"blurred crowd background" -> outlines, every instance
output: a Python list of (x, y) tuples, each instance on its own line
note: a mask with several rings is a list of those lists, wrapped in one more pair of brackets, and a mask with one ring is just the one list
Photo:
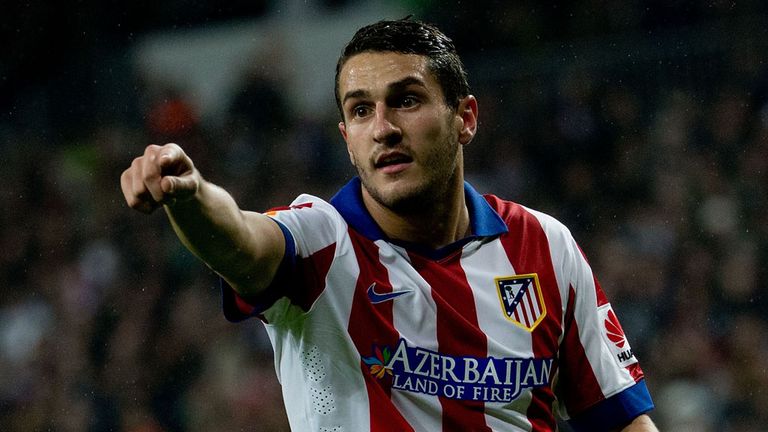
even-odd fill
[(570, 226), (623, 322), (658, 407), (651, 415), (663, 431), (757, 432), (768, 428), (768, 319), (766, 315), (768, 271), (768, 4), (757, 0), (666, 1), (632, 0), (551, 2), (478, 0), (451, 5), (429, 0), (379, 2), (374, 6), (346, 0), (280, 1), (271, 0), (126, 2), (83, 0), (76, 2), (0, 2), (0, 220), (0, 429), (7, 431), (171, 432), (288, 430), (270, 348), (258, 320), (233, 325), (222, 318), (217, 278), (179, 245), (162, 213), (147, 217), (126, 208), (119, 186), (120, 174), (148, 143), (178, 142), (207, 178), (229, 189), (244, 209), (263, 210), (288, 203), (302, 191), (329, 198), (352, 174), (337, 127), (338, 115), (333, 100), (333, 67), (341, 48), (359, 25), (410, 14), (437, 24), (454, 39), (470, 73), (470, 83), (480, 103), (480, 132), (466, 151), (468, 178), (477, 188), (552, 214)]

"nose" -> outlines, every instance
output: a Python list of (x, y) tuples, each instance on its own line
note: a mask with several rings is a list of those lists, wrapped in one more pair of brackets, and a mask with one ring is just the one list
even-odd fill
[(400, 142), (402, 138), (402, 131), (393, 120), (392, 116), (392, 112), (385, 104), (381, 103), (376, 105), (375, 114), (375, 118), (373, 136), (374, 141), (381, 144), (390, 145), (396, 144)]

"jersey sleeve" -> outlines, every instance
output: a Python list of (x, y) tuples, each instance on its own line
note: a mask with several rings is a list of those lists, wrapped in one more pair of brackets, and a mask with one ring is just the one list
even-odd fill
[(264, 213), (274, 219), (283, 233), (286, 244), (284, 257), (272, 282), (263, 293), (256, 298), (246, 300), (240, 296), (221, 278), (224, 316), (229, 320), (235, 322), (255, 316), (268, 323), (276, 323), (285, 321), (307, 312), (325, 287), (325, 277), (334, 259), (339, 237), (346, 229), (346, 224), (336, 210), (329, 203), (310, 195), (300, 195), (290, 206), (273, 209)]
[(556, 390), (561, 401), (561, 414), (578, 431), (596, 431), (607, 430), (627, 423), (638, 416), (653, 409), (653, 403), (644, 381), (644, 375), (618, 319), (585, 257), (567, 230), (565, 234), (567, 244), (561, 264), (566, 278), (568, 293), (564, 321), (564, 334), (560, 354), (560, 371)]

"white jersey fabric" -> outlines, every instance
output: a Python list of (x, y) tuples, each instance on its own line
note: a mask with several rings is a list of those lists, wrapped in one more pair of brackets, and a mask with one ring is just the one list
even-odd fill
[(234, 322), (254, 315), (263, 320), (274, 349), (276, 368), (292, 430), (332, 432), (387, 431), (555, 431), (557, 417), (568, 419), (576, 430), (600, 431), (622, 423), (654, 408), (640, 368), (619, 323), (585, 259), (568, 230), (553, 218), (491, 195), (481, 196), (468, 184), (464, 184), (473, 236), (437, 251), (388, 240), (363, 206), (359, 179), (352, 180), (329, 202), (303, 194), (288, 207), (266, 213), (278, 222), (286, 237), (286, 257), (270, 289), (256, 304), (246, 302), (226, 285), (223, 290), (225, 316)]

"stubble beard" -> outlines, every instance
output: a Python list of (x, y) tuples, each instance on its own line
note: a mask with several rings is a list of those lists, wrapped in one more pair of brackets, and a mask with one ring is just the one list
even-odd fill
[(408, 216), (416, 216), (434, 211), (450, 199), (449, 194), (458, 174), (458, 153), (460, 149), (457, 138), (457, 133), (453, 132), (443, 139), (444, 145), (436, 147), (428, 156), (426, 162), (422, 167), (424, 171), (421, 182), (410, 185), (406, 188), (388, 193), (381, 191), (360, 167), (358, 173), (364, 188), (373, 199), (382, 206), (397, 214)]

